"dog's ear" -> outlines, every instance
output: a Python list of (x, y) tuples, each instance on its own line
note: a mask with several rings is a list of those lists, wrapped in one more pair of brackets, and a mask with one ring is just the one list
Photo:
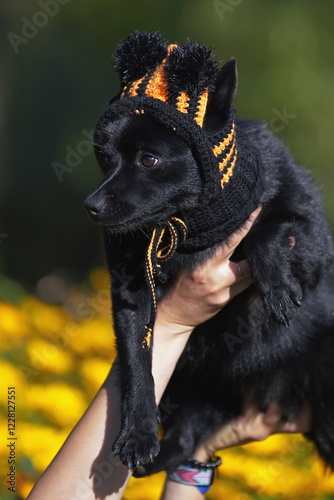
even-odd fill
[(204, 121), (203, 128), (209, 134), (217, 132), (221, 129), (228, 117), (232, 102), (236, 94), (238, 81), (236, 59), (232, 57), (219, 71), (215, 84), (215, 91), (210, 96)]

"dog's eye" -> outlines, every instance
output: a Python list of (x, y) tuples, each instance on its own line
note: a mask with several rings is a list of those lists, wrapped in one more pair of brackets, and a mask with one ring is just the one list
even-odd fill
[(104, 159), (104, 161), (107, 165), (111, 165), (111, 161), (110, 157), (106, 156)]
[(151, 167), (157, 164), (158, 163), (158, 159), (150, 155), (144, 155), (142, 158), (142, 164), (146, 167)]

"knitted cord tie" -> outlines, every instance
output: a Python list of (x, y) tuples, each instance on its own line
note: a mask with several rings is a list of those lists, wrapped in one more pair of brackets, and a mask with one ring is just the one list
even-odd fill
[[(161, 263), (168, 261), (173, 255), (178, 245), (186, 239), (187, 231), (187, 227), (184, 221), (176, 217), (171, 217), (163, 227), (154, 227), (153, 230), (150, 243), (147, 251), (145, 263), (146, 279), (150, 292), (150, 308), (151, 310), (149, 322), (144, 326), (145, 334), (142, 344), (142, 348), (146, 350), (150, 348), (151, 344), (151, 338), (156, 317), (157, 303), (156, 297), (155, 278), (160, 276), (161, 272)], [(161, 245), (167, 228), (169, 232), (169, 243), (161, 248), (159, 248)]]

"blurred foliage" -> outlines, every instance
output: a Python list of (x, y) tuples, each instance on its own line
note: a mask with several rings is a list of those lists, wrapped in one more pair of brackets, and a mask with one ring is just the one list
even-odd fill
[[(91, 132), (106, 103), (118, 90), (118, 80), (109, 58), (119, 40), (135, 29), (158, 30), (170, 41), (199, 40), (215, 48), (218, 58), (225, 61), (233, 55), (238, 59), (239, 89), (235, 104), (240, 116), (266, 121), (290, 148), (295, 157), (312, 172), (325, 198), (328, 217), (334, 223), (332, 122), (334, 117), (334, 78), (333, 25), (334, 2), (305, 0), (172, 0), (168, 1), (102, 0), (12, 0), (0, 4), (0, 130), (1, 134), (0, 167), (0, 294), (3, 300), (0, 304), (0, 380), (16, 387), (19, 395), (18, 418), (20, 434), (18, 498), (24, 498), (37, 478), (48, 464), (100, 386), (115, 355), (109, 315), (110, 307), (104, 271), (94, 270), (102, 261), (99, 232), (87, 218), (81, 203), (100, 178), (90, 143)], [(263, 443), (225, 451), (220, 476), (206, 498), (261, 499), (321, 499), (334, 497), (334, 481), (332, 475), (326, 478), (309, 445), (300, 437), (275, 436)], [(164, 478), (159, 475), (147, 480), (132, 480), (124, 498), (145, 500), (159, 498)], [(0, 427), (6, 435), (6, 405), (1, 399)], [(52, 166), (56, 162), (66, 165), (68, 170), (59, 180)], [(7, 474), (7, 455), (0, 447), (0, 473)], [(73, 285), (82, 281), (90, 270), (90, 279), (94, 289)], [(15, 47), (15, 36), (24, 37), (24, 41)], [(5, 491), (0, 498), (7, 499)]]
[[(289, 146), (295, 157), (313, 173), (325, 196), (328, 216), (334, 222), (334, 176), (332, 172), (333, 154), (331, 135), (334, 112), (333, 86), (334, 82), (333, 24), (334, 4), (331, 0), (316, 2), (309, 0), (279, 0), (272, 2), (265, 0), (172, 0), (168, 1), (74, 0), (32, 0), (28, 2), (13, 0), (0, 6), (4, 13), (0, 59), (5, 70), (0, 78), (0, 104), (4, 110), (5, 120), (2, 125), (3, 146), (0, 159), (0, 237), (0, 252), (0, 270), (31, 288), (38, 279), (55, 271), (80, 280), (88, 269), (102, 262), (98, 232), (83, 212), (82, 201), (99, 179), (99, 172), (87, 138), (109, 98), (118, 91), (118, 79), (112, 67), (110, 56), (119, 40), (135, 29), (160, 30), (169, 41), (199, 40), (215, 48), (219, 59), (226, 60), (233, 55), (237, 58), (239, 71), (239, 90), (236, 100), (237, 111), (242, 116), (268, 121)], [(78, 157), (67, 161), (70, 171), (64, 173), (60, 182), (51, 166), (55, 161), (64, 165), (69, 150), (77, 152)], [(16, 45), (11, 36), (25, 34), (28, 22), (39, 25), (25, 41)], [(47, 15), (43, 25), (42, 6), (54, 3), (57, 8), (54, 14)], [(289, 114), (287, 119), (279, 119), (285, 113)]]
[[(48, 304), (29, 295), (24, 295), (18, 305), (0, 301), (0, 330), (2, 334), (0, 353), (0, 380), (5, 381), (4, 387), (14, 386), (16, 391), (17, 473), (17, 500), (25, 498), (35, 482), (50, 462), (91, 401), (104, 380), (115, 357), (114, 338), (110, 320), (109, 279), (107, 271), (103, 268), (91, 271), (90, 278), (91, 287), (68, 286), (62, 307)], [(220, 451), (224, 460), (213, 486), (207, 495), (208, 499), (217, 500), (223, 498), (238, 500), (265, 499), (305, 499), (316, 500), (334, 498), (334, 475), (325, 476), (322, 466), (313, 452), (311, 444), (298, 435), (276, 435), (261, 443), (253, 443), (243, 447)], [(165, 478), (164, 472), (146, 479), (131, 479), (123, 499), (134, 500), (159, 500)], [(7, 410), (6, 389), (0, 393), (0, 427), (2, 436), (7, 436)], [(8, 471), (8, 450), (3, 445), (0, 449), (0, 477), (4, 477)], [(4, 490), (0, 496), (2, 500), (13, 499), (13, 494)]]

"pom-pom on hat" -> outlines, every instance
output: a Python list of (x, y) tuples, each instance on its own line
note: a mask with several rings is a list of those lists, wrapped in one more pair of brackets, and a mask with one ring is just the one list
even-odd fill
[[(122, 82), (125, 86), (121, 95), (121, 99), (128, 97), (145, 96), (154, 98), (174, 106), (179, 112), (184, 113), (195, 120), (198, 125), (202, 127), (208, 98), (208, 94), (217, 73), (217, 64), (211, 57), (211, 50), (199, 43), (180, 46), (173, 44), (166, 46), (156, 34), (146, 34), (137, 32), (119, 45), (114, 56), (116, 67), (120, 73)], [(147, 54), (137, 59), (132, 44), (134, 40)], [(152, 43), (155, 50), (150, 52), (149, 47)], [(127, 64), (125, 65), (123, 55), (125, 50)], [(138, 63), (142, 64), (142, 73), (138, 68)], [(134, 59), (129, 58), (131, 53)]]

